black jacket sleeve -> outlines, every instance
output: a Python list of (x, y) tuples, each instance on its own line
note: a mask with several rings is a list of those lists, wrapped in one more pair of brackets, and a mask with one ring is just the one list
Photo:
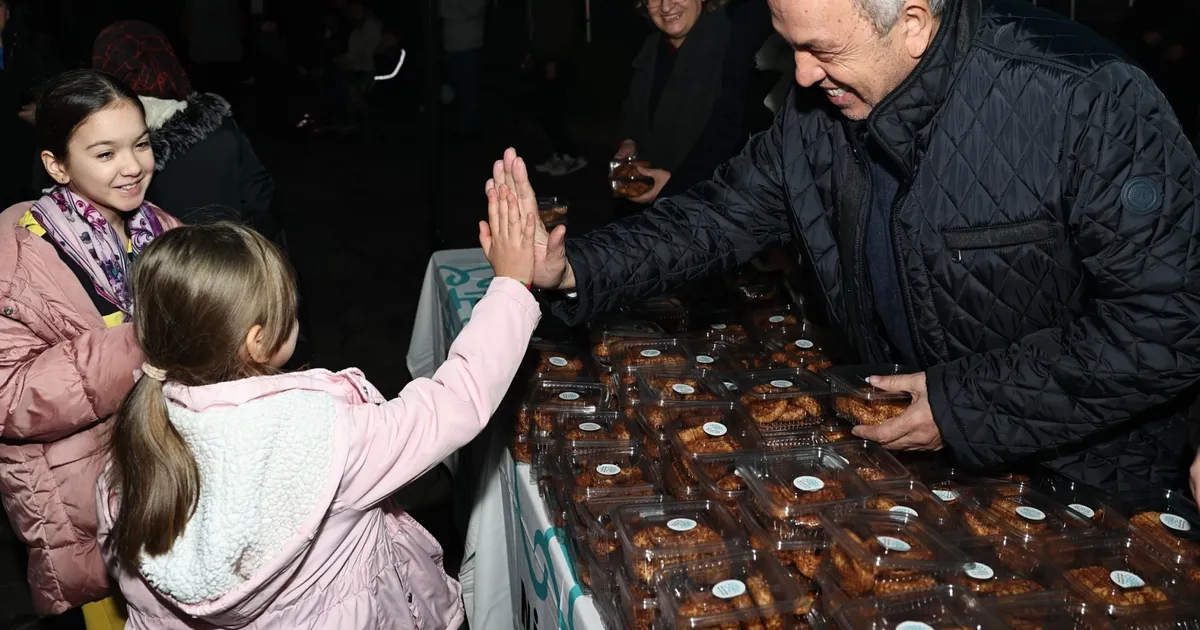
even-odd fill
[(256, 230), (269, 238), (275, 239), (280, 226), (273, 212), (273, 201), (275, 189), (274, 182), (268, 171), (258, 158), (245, 134), (238, 128), (239, 159), (241, 210), (246, 218)]
[(929, 368), (927, 375), (929, 402), (945, 443), (966, 465), (989, 466), (1027, 457), (1044, 458), (1105, 431), (1138, 422), (1138, 415), (1175, 398), (1200, 378), (1200, 247), (1196, 246), (1200, 222), (1200, 164), (1166, 102), (1143, 71), (1123, 62), (1110, 62), (1072, 88), (1061, 159), (1063, 207), (1068, 208), (1067, 227), (1071, 245), (1082, 263), (1082, 309), (1079, 317), (1061, 328), (1040, 331), (1009, 347)]
[[(711, 180), (701, 183), (684, 194), (660, 200), (645, 212), (567, 242), (567, 256), (576, 277), (577, 298), (555, 304), (555, 313), (572, 325), (586, 321), (595, 314), (615, 309), (624, 303), (650, 297), (721, 268), (748, 261), (756, 252), (789, 237), (788, 206), (784, 190), (784, 163), (782, 157), (783, 125), (792, 104), (790, 100), (770, 129), (753, 138), (741, 154), (718, 169)], [(789, 164), (788, 182), (801, 178), (801, 164)]]

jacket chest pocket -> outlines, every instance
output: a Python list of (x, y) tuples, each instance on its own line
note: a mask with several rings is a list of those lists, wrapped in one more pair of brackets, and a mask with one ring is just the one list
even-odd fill
[(1031, 221), (1006, 225), (964, 229), (946, 230), (942, 232), (943, 240), (946, 248), (955, 262), (963, 262), (965, 252), (980, 250), (997, 250), (1041, 243), (1052, 244), (1060, 239), (1063, 231), (1059, 223), (1051, 221)]

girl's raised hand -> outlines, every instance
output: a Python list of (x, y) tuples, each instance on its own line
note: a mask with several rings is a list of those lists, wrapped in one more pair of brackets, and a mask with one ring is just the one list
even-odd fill
[(489, 221), (480, 223), (480, 242), (486, 256), (493, 267), (496, 276), (512, 278), (528, 286), (533, 278), (534, 262), (535, 221), (539, 220), (534, 213), (526, 213), (523, 217), (515, 195), (507, 185), (487, 186), (488, 211)]

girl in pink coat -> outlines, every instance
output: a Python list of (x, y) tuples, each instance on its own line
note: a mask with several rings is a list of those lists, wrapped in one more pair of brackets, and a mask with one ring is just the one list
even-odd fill
[(111, 466), (98, 487), (99, 536), (108, 566), (128, 603), (128, 628), (383, 629), (457, 628), (463, 621), (460, 586), (443, 572), (439, 543), (406, 513), (386, 507), (384, 500), (480, 433), (512, 381), (541, 311), (527, 288), (533, 272), (533, 214), (521, 217), (507, 187), (489, 191), (490, 226), (480, 236), (497, 276), (433, 378), (413, 380), (396, 399), (386, 400), (356, 370), (279, 373), (296, 343), (295, 287), (282, 256), (255, 232), (229, 224), (185, 227), (166, 233), (147, 249), (133, 275), (134, 327), (146, 358), (142, 375), (116, 416), (111, 443)]

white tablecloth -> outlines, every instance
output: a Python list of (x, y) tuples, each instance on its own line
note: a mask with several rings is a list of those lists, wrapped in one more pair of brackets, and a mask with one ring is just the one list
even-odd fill
[[(592, 599), (583, 595), (568, 561), (563, 534), (552, 526), (527, 465), (514, 463), (506, 447), (502, 429), (492, 426), (471, 445), (473, 456), (466, 459), (478, 463), (465, 481), (477, 489), (466, 530), (465, 552), (460, 574), (469, 626), (483, 630), (590, 630), (603, 628)], [(445, 359), (448, 347), (467, 321), (476, 302), (483, 297), (493, 274), (480, 249), (439, 251), (433, 255), (428, 266), (406, 362), (413, 378), (430, 377)]]

